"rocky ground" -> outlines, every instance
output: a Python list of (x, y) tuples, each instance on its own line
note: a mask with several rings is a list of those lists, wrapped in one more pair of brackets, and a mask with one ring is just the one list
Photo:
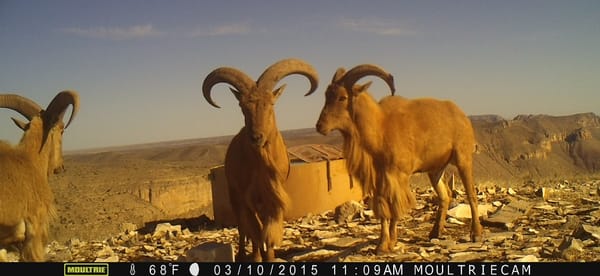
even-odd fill
[[(600, 180), (570, 181), (561, 180), (542, 183), (529, 182), (520, 187), (510, 188), (491, 185), (479, 187), (478, 197), (485, 231), (485, 241), (475, 243), (468, 241), (469, 231), (468, 207), (459, 186), (447, 222), (446, 235), (439, 239), (428, 239), (436, 209), (434, 192), (429, 188), (417, 188), (418, 207), (410, 216), (403, 219), (399, 225), (399, 242), (394, 254), (376, 255), (375, 251), (379, 230), (379, 221), (373, 218), (373, 212), (362, 203), (349, 202), (333, 211), (303, 217), (286, 223), (284, 243), (275, 253), (282, 261), (293, 262), (371, 262), (375, 261), (408, 262), (467, 262), (471, 261), (498, 262), (562, 262), (573, 261), (600, 262)], [(219, 228), (209, 218), (199, 218), (193, 222), (177, 221), (166, 222), (138, 229), (132, 223), (123, 223), (119, 234), (103, 240), (81, 240), (75, 237), (65, 242), (52, 241), (48, 247), (49, 261), (64, 262), (193, 261), (219, 260), (228, 262), (237, 251), (237, 230), (233, 228)], [(0, 249), (0, 260), (14, 261), (18, 259), (16, 248)]]

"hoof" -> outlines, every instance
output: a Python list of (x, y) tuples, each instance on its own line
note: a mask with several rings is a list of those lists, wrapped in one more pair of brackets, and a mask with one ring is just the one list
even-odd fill
[(430, 231), (429, 238), (429, 239), (440, 238), (442, 236), (441, 233), (440, 233), (437, 231), (432, 231), (431, 233)]
[(238, 253), (237, 255), (236, 253), (235, 260), (237, 262), (246, 262), (247, 258), (246, 260), (246, 255), (242, 253)]
[(278, 258), (273, 258), (275, 257), (271, 258), (265, 257), (264, 259), (263, 257), (261, 261), (266, 262), (276, 262), (274, 261)]
[(398, 244), (397, 241), (390, 241), (389, 245), (388, 246), (388, 247), (391, 252), (395, 251), (397, 244)]
[(262, 262), (262, 257), (260, 253), (257, 254), (251, 253), (247, 255), (243, 256), (240, 262)]
[(384, 245), (380, 244), (379, 244), (376, 249), (376, 254), (379, 255), (383, 255), (388, 254), (393, 252), (392, 247), (391, 249), (389, 244)]
[(267, 262), (272, 262), (276, 259), (275, 254), (273, 250), (270, 250), (266, 252), (263, 252), (262, 257), (262, 261)]
[(474, 242), (481, 242), (483, 241), (483, 237), (480, 233), (480, 235), (471, 235), (471, 241)]
[(483, 230), (480, 224), (477, 224), (471, 228), (471, 232), (470, 237), (472, 242), (480, 242), (484, 240), (483, 237)]

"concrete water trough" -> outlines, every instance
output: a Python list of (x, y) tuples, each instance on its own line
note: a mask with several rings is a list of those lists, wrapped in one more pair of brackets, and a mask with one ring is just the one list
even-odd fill
[[(310, 214), (317, 214), (333, 209), (343, 203), (352, 200), (359, 201), (363, 198), (361, 187), (357, 180), (349, 176), (340, 150), (333, 146), (320, 144), (307, 144), (288, 148), (291, 164), (289, 178), (283, 185), (291, 200), (291, 207), (285, 215), (286, 220), (294, 219)], [(230, 205), (224, 166), (220, 165), (211, 169), (210, 173), (213, 202), (214, 221), (223, 226), (236, 226), (235, 218)]]

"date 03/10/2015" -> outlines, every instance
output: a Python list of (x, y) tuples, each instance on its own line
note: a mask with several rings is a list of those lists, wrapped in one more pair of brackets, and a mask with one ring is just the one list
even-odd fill
[(219, 276), (238, 276), (243, 275), (256, 276), (271, 275), (275, 276), (292, 275), (309, 275), (313, 276), (320, 275), (331, 275), (335, 276), (348, 275), (403, 275), (403, 264), (378, 264), (356, 263), (341, 264), (339, 263), (300, 264), (288, 263), (274, 264), (212, 264), (212, 275)]

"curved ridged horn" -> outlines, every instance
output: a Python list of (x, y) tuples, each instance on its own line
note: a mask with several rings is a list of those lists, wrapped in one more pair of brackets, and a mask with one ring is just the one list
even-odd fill
[(49, 119), (52, 125), (59, 121), (62, 121), (65, 112), (69, 105), (72, 105), (72, 110), (71, 115), (68, 121), (65, 125), (65, 128), (67, 128), (74, 118), (78, 112), (79, 108), (79, 96), (78, 92), (70, 90), (65, 90), (57, 94), (49, 104), (44, 114), (45, 119)]
[(387, 83), (391, 90), (391, 94), (394, 95), (395, 91), (394, 81), (393, 76), (381, 68), (375, 65), (369, 64), (363, 64), (356, 66), (350, 70), (345, 74), (343, 82), (345, 86), (348, 91), (353, 91), (352, 88), (357, 81), (362, 78), (366, 76), (372, 75), (380, 78)]
[(299, 74), (308, 78), (310, 82), (311, 86), (309, 90), (305, 95), (305, 96), (309, 95), (315, 91), (318, 85), (318, 75), (315, 69), (309, 64), (299, 59), (293, 58), (289, 58), (277, 62), (266, 69), (257, 80), (258, 89), (263, 90), (273, 90), (276, 84), (285, 77), (294, 74)]
[(211, 91), (212, 87), (218, 83), (224, 82), (229, 84), (233, 86), (238, 92), (243, 93), (249, 93), (254, 85), (254, 81), (244, 73), (235, 68), (225, 67), (221, 67), (212, 71), (205, 79), (203, 83), (202, 89), (204, 97), (208, 103), (215, 107), (220, 108), (211, 98)]
[(19, 113), (29, 120), (31, 120), (35, 116), (39, 114), (42, 109), (38, 104), (31, 100), (22, 96), (14, 94), (0, 94), (0, 108), (8, 108), (13, 110)]

